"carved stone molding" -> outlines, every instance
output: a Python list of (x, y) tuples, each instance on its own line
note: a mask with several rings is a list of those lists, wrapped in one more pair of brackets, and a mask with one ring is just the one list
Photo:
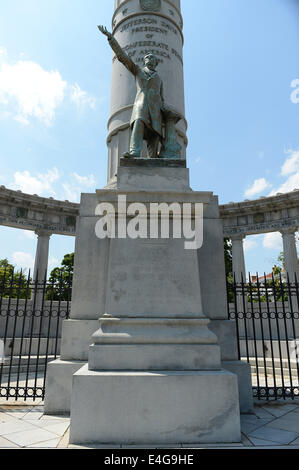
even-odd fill
[[(299, 190), (289, 193), (256, 200), (225, 204), (220, 206), (220, 216), (223, 221), (224, 237), (237, 238), (255, 234), (286, 231), (297, 232), (299, 225)], [(79, 214), (79, 204), (47, 198), (25, 194), (21, 192), (8, 189), (2, 186), (0, 190), (0, 225), (35, 231), (43, 230), (51, 234), (57, 234), (75, 236), (76, 232), (76, 218)]]

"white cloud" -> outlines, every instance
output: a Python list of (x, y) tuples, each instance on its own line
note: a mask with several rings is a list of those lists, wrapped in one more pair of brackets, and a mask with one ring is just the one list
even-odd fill
[(72, 173), (71, 177), (72, 176), (81, 186), (89, 187), (93, 187), (96, 183), (96, 182), (95, 178), (93, 174), (91, 174), (88, 176), (81, 176), (76, 173)]
[[(48, 170), (44, 173), (38, 173), (34, 174), (27, 170), (14, 172), (14, 181), (9, 186), (11, 189), (18, 190), (28, 194), (36, 194), (39, 196), (49, 197), (51, 196), (57, 199), (66, 199), (75, 202), (79, 202), (81, 193), (90, 190), (94, 190), (96, 185), (96, 177), (92, 174), (85, 176), (75, 172), (71, 173), (63, 180), (60, 171), (55, 167)], [(29, 238), (32, 238), (29, 232), (24, 235)]]
[(86, 107), (95, 109), (96, 103), (96, 99), (80, 88), (79, 84), (72, 85), (67, 83), (62, 77), (59, 71), (55, 70), (47, 70), (37, 63), (28, 60), (20, 59), (25, 53), (20, 53), (18, 61), (12, 61), (8, 59), (7, 51), (5, 47), (0, 46), (0, 104), (2, 108), (1, 118), (6, 111), (6, 117), (11, 117), (23, 125), (29, 125), (32, 118), (38, 120), (49, 127), (54, 121), (57, 109), (63, 103), (66, 97), (71, 102), (75, 103), (79, 111)]
[(33, 231), (27, 230), (23, 230), (23, 234), (26, 238), (31, 239), (35, 239), (36, 237), (35, 233)]
[(284, 193), (293, 191), (295, 189), (299, 189), (299, 150), (289, 150), (285, 152), (288, 156), (285, 161), (281, 168), (281, 176), (286, 176), (287, 178), (283, 184), (276, 189), (270, 192), (269, 196), (272, 196), (278, 193)]
[[(12, 255), (12, 261), (15, 266), (19, 269), (25, 269), (33, 271), (34, 267), (34, 263), (35, 261), (34, 256), (32, 256), (32, 254), (25, 252), (19, 251), (21, 252), (14, 252)], [(51, 269), (59, 265), (59, 261), (54, 257), (49, 257), (48, 267)]]
[(282, 237), (280, 233), (278, 232), (271, 232), (273, 233), (268, 233), (264, 235), (263, 243), (263, 247), (269, 249), (273, 249), (282, 250)]
[(64, 190), (66, 199), (72, 202), (79, 202), (80, 196), (80, 190), (79, 192), (78, 188), (74, 187), (70, 184), (69, 183), (65, 183), (62, 185)]
[(266, 189), (267, 189), (272, 186), (271, 185), (265, 178), (261, 178), (255, 180), (252, 186), (245, 191), (245, 197), (251, 197), (255, 195), (259, 194)]
[(256, 241), (249, 238), (245, 238), (244, 243), (243, 241), (244, 251), (246, 253), (251, 250), (257, 247), (258, 245), (258, 243)]
[(31, 271), (34, 267), (34, 258), (30, 253), (22, 252), (14, 252), (12, 255), (12, 260), (13, 264), (17, 266), (17, 268), (27, 269), (31, 269)]
[(82, 90), (78, 84), (76, 83), (75, 85), (71, 86), (71, 96), (70, 94), (71, 99), (81, 111), (86, 105), (92, 109), (95, 109), (96, 101), (95, 97), (89, 96), (87, 92)]
[(23, 125), (27, 125), (26, 126), (30, 124), (30, 121), (28, 119), (21, 115), (17, 115), (14, 117), (15, 121), (16, 121)]
[(4, 47), (0, 46), (0, 60), (3, 60), (7, 55), (7, 49)]
[(82, 176), (75, 173), (70, 174), (70, 181), (62, 184), (65, 194), (66, 199), (73, 202), (79, 202), (81, 193), (85, 191), (89, 188), (90, 189), (94, 189), (96, 182), (95, 176), (92, 173), (88, 176)]
[(41, 121), (46, 125), (50, 125), (54, 121), (56, 108), (60, 106), (65, 96), (65, 92), (67, 84), (62, 78), (58, 71), (48, 71), (42, 68), (39, 64), (29, 61), (20, 61), (14, 64), (3, 63), (0, 72), (0, 103), (11, 107), (16, 115), (17, 120), (26, 120), (33, 117)]
[(281, 169), (281, 175), (284, 176), (295, 173), (295, 172), (299, 171), (299, 151), (289, 151), (286, 153), (291, 154), (286, 160), (283, 165)]
[(14, 181), (11, 187), (16, 190), (20, 190), (25, 193), (29, 194), (46, 195), (50, 194), (55, 195), (52, 185), (60, 178), (60, 174), (57, 168), (55, 166), (52, 170), (48, 170), (46, 174), (38, 174), (34, 176), (27, 170), (20, 172), (16, 172), (14, 175)]
[(279, 187), (275, 190), (271, 191), (272, 192), (268, 195), (271, 196), (272, 196), (278, 193), (284, 193), (293, 191), (295, 189), (299, 189), (299, 170), (298, 172), (293, 175), (292, 175)]

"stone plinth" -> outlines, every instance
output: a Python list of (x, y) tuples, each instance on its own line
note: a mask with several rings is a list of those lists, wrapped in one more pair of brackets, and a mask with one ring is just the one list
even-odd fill
[[(163, 444), (219, 442), (234, 442), (240, 440), (239, 402), (237, 376), (222, 369), (221, 351), (215, 334), (209, 329), (210, 319), (206, 316), (203, 306), (198, 254), (196, 250), (186, 250), (184, 238), (173, 238), (170, 231), (170, 238), (145, 239), (117, 238), (110, 240), (105, 260), (104, 297), (96, 305), (104, 308), (99, 317), (100, 326), (92, 336), (93, 343), (89, 348), (88, 363), (73, 375), (71, 414), (71, 442), (77, 444), (90, 442), (122, 444)], [(209, 193), (198, 193), (190, 191), (188, 170), (180, 167), (164, 168), (123, 166), (118, 169), (116, 187), (112, 190), (97, 191), (96, 198), (85, 196), (81, 207), (82, 215), (91, 224), (96, 203), (103, 201), (112, 203), (117, 220), (123, 216), (128, 224), (132, 216), (124, 214), (118, 204), (118, 195), (126, 196), (126, 204), (143, 203), (148, 208), (153, 201), (169, 205), (175, 203), (182, 209), (184, 203), (202, 203), (207, 210), (208, 220), (213, 219), (213, 195)], [(89, 239), (85, 237), (83, 250), (89, 249), (93, 234), (90, 226)], [(72, 340), (67, 341), (72, 349), (76, 338), (72, 332)], [(165, 205), (160, 215), (159, 224), (165, 215)], [(161, 185), (161, 177), (165, 179), (169, 186)], [(139, 177), (143, 179), (143, 190), (141, 190)], [(218, 219), (214, 206), (214, 222)]]
[[(238, 388), (234, 380), (228, 379), (224, 371), (226, 364), (236, 372), (241, 381), (251, 373), (238, 360), (233, 322), (227, 320), (222, 224), (219, 218), (218, 199), (209, 192), (194, 192), (190, 189), (188, 170), (182, 167), (158, 168), (170, 172), (166, 177), (168, 188), (156, 184), (156, 167), (132, 167), (124, 166), (118, 168), (118, 177), (113, 188), (82, 195), (76, 248), (71, 318), (63, 324), (61, 361), (54, 361), (49, 369), (48, 383), (51, 390), (46, 391), (46, 412), (55, 413), (55, 406), (61, 411), (61, 403), (65, 404), (65, 412), (69, 411), (70, 398), (74, 369), (79, 370), (78, 382), (74, 382), (73, 387), (80, 387), (85, 379), (93, 397), (97, 397), (97, 391), (92, 389), (102, 383), (102, 375), (114, 377), (117, 371), (122, 371), (124, 377), (129, 376), (137, 379), (147, 374), (150, 381), (155, 377), (180, 372), (177, 377), (185, 377), (203, 383), (203, 373), (212, 374), (217, 384), (223, 380), (223, 391), (228, 380), (235, 384), (233, 400), (238, 406)], [(111, 203), (117, 209), (118, 195), (126, 196), (127, 204), (144, 203), (147, 207), (151, 203), (204, 203), (204, 241), (201, 250), (184, 250), (184, 240), (168, 239), (127, 239), (99, 240), (95, 234), (95, 227), (99, 217), (95, 215), (96, 206), (102, 202)], [(77, 410), (86, 408), (86, 395), (73, 389), (74, 393), (72, 415), (76, 423)], [(251, 391), (244, 388), (241, 402), (248, 412), (248, 397)], [(219, 415), (223, 414), (226, 407), (225, 402), (219, 402)], [(189, 385), (182, 386), (180, 394), (186, 394)], [(124, 189), (127, 179), (131, 179), (130, 189)], [(143, 179), (143, 191), (139, 185), (140, 173)], [(89, 362), (81, 376), (80, 367)], [(64, 394), (64, 399), (60, 396), (55, 405), (55, 395)], [(114, 406), (112, 401), (107, 401), (106, 406), (110, 408)], [(222, 435), (222, 442), (228, 441), (229, 437)], [(235, 436), (240, 430), (235, 429)]]
[(131, 167), (119, 167), (117, 175), (117, 185), (114, 186), (123, 191), (131, 191), (133, 187), (137, 191), (160, 191), (162, 187), (164, 189), (162, 190), (171, 192), (176, 191), (184, 191), (189, 192), (191, 191), (189, 183), (189, 170), (183, 167), (183, 165), (180, 167), (174, 167), (142, 166), (134, 168), (134, 172)]
[[(130, 191), (120, 190), (117, 186), (124, 184), (121, 175), (114, 189), (98, 191), (94, 194), (82, 194), (76, 242), (71, 318), (63, 323), (61, 359), (52, 363), (48, 371), (45, 402), (46, 412), (69, 412), (70, 397), (74, 368), (79, 369), (90, 359), (89, 368), (126, 369), (169, 370), (175, 366), (179, 370), (219, 370), (222, 366), (219, 357), (221, 351), (221, 361), (229, 361), (240, 364), (236, 369), (238, 376), (243, 377), (243, 370), (246, 365), (238, 362), (234, 325), (227, 317), (222, 231), (217, 198), (209, 192), (199, 192), (172, 190), (155, 189), (156, 182), (153, 174), (149, 173), (146, 182), (148, 191), (140, 191), (132, 184)], [(180, 249), (176, 239), (167, 247), (167, 240), (121, 240), (118, 246), (115, 240), (99, 240), (95, 235), (95, 226), (98, 220), (94, 210), (99, 202), (109, 202), (116, 204), (118, 194), (126, 194), (128, 203), (141, 202), (146, 204), (150, 202), (202, 202), (204, 206), (204, 246), (199, 252)], [(153, 334), (155, 322), (169, 318), (185, 323), (185, 344), (177, 328), (175, 336), (173, 327), (168, 329), (172, 332), (167, 343), (165, 336), (151, 345), (154, 335), (150, 335), (149, 322)], [(123, 333), (126, 343), (120, 341), (114, 326), (112, 342), (107, 342), (107, 332), (118, 319), (126, 323)], [(199, 328), (194, 328), (194, 322), (206, 322), (207, 317), (212, 321), (202, 329), (209, 340), (204, 343), (198, 336), (193, 342), (192, 337)], [(139, 332), (147, 330), (147, 343), (137, 332), (127, 328), (131, 318), (139, 317)], [(188, 171), (183, 168), (171, 168), (177, 175), (168, 175), (169, 185), (175, 188), (180, 173)], [(144, 171), (155, 172), (155, 168), (122, 167), (133, 182), (132, 172)], [(100, 343), (93, 335), (99, 328), (99, 319), (101, 319), (100, 328), (105, 324)], [(155, 276), (149, 272), (155, 263), (155, 269), (165, 268), (163, 276)], [(125, 309), (122, 314), (118, 299), (118, 290), (121, 295)], [(189, 187), (189, 180), (187, 172), (182, 180), (183, 184)], [(116, 292), (116, 296), (111, 296), (111, 289), (106, 290), (109, 283)], [(137, 297), (138, 284), (145, 301)], [(247, 403), (251, 390), (246, 390), (246, 399), (241, 401)], [(183, 268), (189, 265), (189, 279)], [(144, 269), (145, 278), (135, 270)], [(139, 256), (149, 253), (147, 261)], [(148, 324), (141, 327), (142, 322), (148, 320)], [(137, 354), (138, 346), (142, 354)], [(111, 266), (116, 268), (110, 273)], [(217, 335), (211, 336), (211, 330)], [(202, 289), (198, 289), (199, 281)], [(184, 305), (184, 291), (186, 296)]]
[(134, 167), (135, 171), (137, 167), (148, 168), (186, 168), (186, 160), (180, 159), (174, 159), (152, 158), (131, 158), (133, 157), (128, 158), (122, 157), (120, 160), (120, 167), (126, 167), (130, 168)]
[(210, 372), (204, 371), (185, 372), (170, 371), (142, 372), (97, 372), (91, 371), (85, 366), (74, 375), (73, 384), (70, 443), (135, 444), (143, 445), (216, 443), (223, 442), (239, 442), (241, 438), (239, 407), (237, 392), (237, 376), (226, 371)]
[(100, 328), (93, 336), (94, 343), (89, 349), (89, 370), (208, 370), (221, 370), (220, 348), (217, 343), (217, 338), (208, 328), (210, 320), (202, 318), (157, 318), (153, 317), (141, 318), (100, 318)]

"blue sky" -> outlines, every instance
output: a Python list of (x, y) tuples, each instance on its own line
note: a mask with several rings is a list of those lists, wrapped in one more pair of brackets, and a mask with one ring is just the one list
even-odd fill
[[(184, 50), (186, 114), (189, 123), (187, 155), (193, 190), (211, 190), (218, 194), (220, 203), (255, 198), (299, 188), (299, 101), (296, 91), (299, 86), (299, 0), (181, 0), (185, 24), (185, 46)], [(111, 24), (114, 0), (12, 0), (1, 3), (0, 34), (0, 185), (63, 200), (79, 201), (80, 192), (91, 192), (105, 185), (107, 166), (107, 121), (109, 117), (111, 51), (97, 30), (97, 24)], [(7, 257), (19, 266), (27, 267), (32, 266), (37, 239), (31, 233), (0, 227), (0, 258)], [(280, 235), (250, 237), (245, 241), (247, 271), (270, 271), (282, 247)], [(50, 268), (60, 262), (64, 254), (74, 249), (74, 238), (54, 236), (50, 244)]]

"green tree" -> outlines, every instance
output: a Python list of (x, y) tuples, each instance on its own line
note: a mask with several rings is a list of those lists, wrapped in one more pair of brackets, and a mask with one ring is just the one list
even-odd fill
[(49, 279), (49, 284), (47, 288), (46, 299), (49, 300), (61, 300), (59, 301), (71, 300), (72, 281), (73, 277), (74, 259), (74, 253), (70, 253), (65, 255), (61, 263), (61, 267), (56, 267), (51, 271)]
[(285, 266), (284, 253), (282, 252), (281, 251), (277, 259), (277, 265), (274, 266), (280, 268), (280, 271), (278, 272), (281, 272), (285, 270)]
[(30, 288), (31, 278), (28, 273), (26, 276), (26, 270), (17, 270), (15, 266), (9, 263), (8, 259), (2, 259), (0, 262), (0, 298), (6, 298), (23, 299), (31, 297), (31, 290)]
[(283, 269), (280, 265), (274, 265), (272, 269), (272, 270), (274, 277), (275, 277), (279, 276)]

